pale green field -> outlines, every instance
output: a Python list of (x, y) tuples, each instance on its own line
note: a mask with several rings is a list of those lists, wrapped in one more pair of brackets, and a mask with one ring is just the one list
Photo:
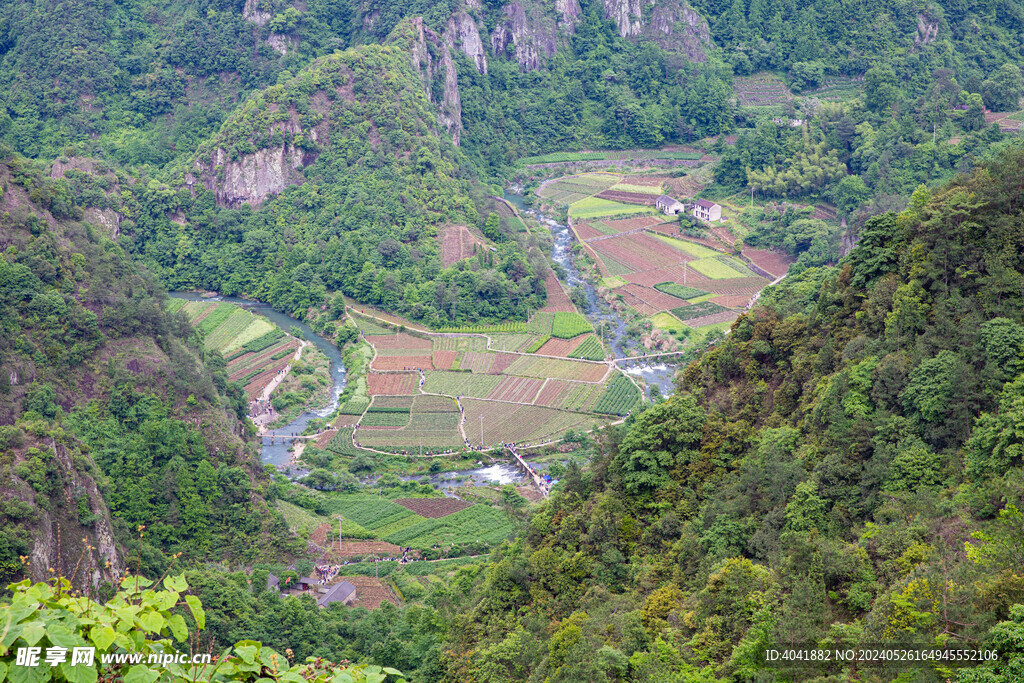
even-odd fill
[(610, 190), (648, 194), (655, 195), (659, 195), (663, 194), (662, 186), (637, 185), (626, 183), (619, 183), (609, 188)]
[(689, 262), (688, 266), (708, 277), (714, 279), (724, 279), (745, 277), (744, 273), (728, 266), (714, 258), (705, 258)]
[(281, 500), (277, 500), (277, 507), (284, 517), (288, 525), (289, 529), (296, 531), (304, 530), (311, 531), (325, 522), (331, 521), (326, 517), (316, 515), (300, 507), (288, 502)]
[(625, 214), (648, 213), (652, 211), (651, 207), (628, 204), (601, 199), (594, 197), (588, 197), (570, 204), (569, 215), (574, 218), (585, 218)]
[(602, 278), (601, 285), (607, 288), (612, 289), (624, 286), (628, 284), (626, 280), (620, 277), (614, 276)]
[(654, 233), (654, 236), (664, 242), (698, 259), (711, 258), (721, 255), (721, 253), (702, 245), (684, 240), (671, 237), (658, 233)]
[(677, 330), (684, 327), (683, 323), (670, 314), (665, 312), (660, 312), (651, 317), (652, 324), (659, 329), (670, 330)]
[(253, 316), (254, 320), (223, 350), (224, 355), (229, 355), (236, 351), (249, 342), (272, 331), (274, 327), (271, 323), (257, 316)]

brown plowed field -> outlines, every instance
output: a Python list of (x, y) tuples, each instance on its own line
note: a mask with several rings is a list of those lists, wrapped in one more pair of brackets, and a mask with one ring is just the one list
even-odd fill
[(603, 236), (603, 233), (589, 226), (588, 224), (581, 221), (576, 221), (573, 226), (580, 239), (585, 241), (597, 237)]
[(577, 347), (585, 337), (584, 333), (572, 339), (567, 339), (551, 338), (535, 352), (538, 354), (554, 356), (565, 357)]
[(379, 356), (375, 358), (371, 365), (372, 368), (379, 371), (389, 371), (413, 369), (421, 369), (426, 370), (433, 369), (432, 359), (430, 355), (418, 356), (406, 356)]
[(568, 391), (571, 385), (565, 381), (549, 379), (544, 387), (535, 401), (535, 405), (548, 406), (554, 406), (561, 398), (562, 394)]
[(718, 304), (727, 308), (740, 308), (746, 306), (752, 296), (742, 295), (724, 295), (711, 298), (710, 301)]
[[(401, 548), (396, 545), (382, 541), (374, 540), (342, 539), (339, 549), (337, 541), (332, 545), (331, 554), (341, 558), (356, 556), (401, 557)], [(316, 541), (322, 547), (323, 543)]]
[(650, 230), (676, 238), (681, 239), (705, 246), (721, 253), (724, 253), (726, 248), (721, 242), (715, 239), (711, 239), (686, 235), (680, 235), (678, 226), (665, 224), (652, 227)]
[(608, 256), (638, 272), (656, 268), (668, 267), (692, 260), (691, 256), (655, 238), (645, 234), (632, 234), (593, 242), (590, 243), (599, 254)]
[(280, 370), (287, 366), (290, 356), (286, 356), (262, 373), (251, 380), (244, 388), (250, 399), (254, 398), (260, 394), (264, 388), (274, 377)]
[(408, 395), (417, 393), (419, 376), (414, 373), (392, 373), (384, 374), (371, 372), (367, 374), (367, 382), (370, 395)]
[(542, 385), (544, 380), (533, 378), (506, 376), (501, 381), (497, 387), (488, 394), (487, 398), (492, 400), (521, 403), (531, 403)]
[(728, 311), (689, 320), (683, 322), (687, 327), (696, 328), (706, 326), (722, 322), (728, 322), (734, 320), (739, 317), (739, 313), (734, 311)]
[(778, 277), (786, 273), (793, 260), (790, 256), (772, 251), (750, 248), (752, 247), (745, 247), (742, 253), (746, 257), (755, 265), (776, 277)]
[(549, 270), (545, 280), (545, 286), (547, 294), (547, 304), (539, 311), (550, 312), (573, 312), (576, 310), (570, 299), (563, 289), (553, 271)]
[(758, 277), (749, 277), (745, 278), (711, 279), (697, 285), (691, 285), (706, 291), (720, 295), (742, 295), (751, 296), (765, 287), (768, 283), (765, 279)]
[(622, 288), (643, 301), (659, 310), (669, 310), (685, 304), (685, 300), (680, 299), (676, 297), (657, 290), (653, 288), (631, 283)]
[(356, 587), (356, 599), (352, 606), (361, 606), (371, 610), (378, 608), (385, 600), (398, 607), (398, 601), (392, 590), (385, 585), (379, 580), (373, 577), (363, 576), (338, 576), (332, 583), (347, 581)]
[(621, 295), (625, 304), (642, 315), (649, 316), (657, 313), (661, 310), (649, 304), (628, 291), (621, 288), (615, 292)]
[(322, 450), (326, 448), (327, 445), (336, 434), (338, 430), (336, 429), (329, 429), (331, 430), (326, 430), (320, 433), (314, 441), (315, 447)]
[(425, 339), (406, 334), (399, 333), (390, 335), (374, 335), (372, 344), (378, 351), (404, 349), (412, 351), (416, 351), (432, 349), (433, 344), (430, 339)]
[(614, 190), (606, 190), (597, 194), (596, 197), (612, 201), (649, 206), (656, 206), (657, 195)]
[(451, 368), (452, 364), (458, 356), (458, 351), (434, 351), (432, 358), (435, 368), (442, 369), (442, 370)]
[(670, 281), (701, 289), (709, 291), (707, 286), (712, 280), (691, 268), (687, 268), (684, 279), (683, 266), (676, 266), (668, 268), (659, 268), (642, 272), (633, 273), (622, 276), (625, 280), (648, 287), (652, 287), (659, 283)]
[[(254, 369), (263, 365), (270, 360), (272, 356), (286, 349), (293, 351), (299, 347), (298, 342), (293, 340), (284, 344), (276, 345), (254, 357), (253, 354), (246, 354), (235, 359), (228, 364), (229, 378), (232, 381), (236, 381), (244, 376)], [(292, 357), (291, 353), (280, 359), (286, 361)]]
[(445, 267), (450, 266), (458, 261), (473, 255), (473, 246), (479, 244), (478, 248), (486, 248), (483, 242), (478, 238), (464, 225), (450, 225), (443, 228), (441, 238), (442, 262)]
[(660, 216), (645, 216), (640, 217), (625, 219), (603, 221), (604, 225), (608, 226), (609, 228), (618, 232), (623, 232), (639, 228), (645, 228), (663, 223), (664, 217)]
[(402, 506), (425, 518), (438, 519), (472, 506), (470, 502), (454, 498), (408, 498), (406, 499), (395, 499), (393, 502)]

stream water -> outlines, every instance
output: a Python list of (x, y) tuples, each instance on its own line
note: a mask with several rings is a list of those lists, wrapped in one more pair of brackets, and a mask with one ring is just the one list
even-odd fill
[[(601, 304), (593, 284), (582, 278), (573, 260), (571, 248), (576, 237), (568, 226), (551, 219), (541, 212), (525, 205), (522, 195), (506, 189), (503, 197), (521, 212), (549, 228), (553, 238), (551, 259), (562, 267), (560, 280), (571, 290), (580, 286), (586, 297), (586, 306), (583, 312), (611, 349), (617, 358), (626, 357), (630, 349), (636, 348), (636, 342), (626, 338), (626, 323), (614, 310)], [(674, 392), (673, 377), (677, 366), (664, 363), (650, 364), (638, 359), (619, 363), (619, 367), (626, 373), (643, 380), (649, 388), (656, 385), (664, 397)]]
[(262, 438), (261, 459), (265, 464), (286, 465), (290, 457), (289, 449), (291, 442), (280, 437), (294, 434), (302, 434), (311, 420), (329, 416), (338, 407), (338, 397), (345, 387), (346, 375), (341, 353), (334, 344), (318, 335), (305, 323), (273, 309), (267, 304), (241, 298), (224, 296), (204, 297), (197, 293), (179, 292), (170, 294), (174, 297), (191, 301), (222, 301), (235, 304), (264, 317), (286, 331), (293, 327), (298, 328), (304, 339), (310, 342), (328, 358), (331, 384), (329, 393), (330, 399), (325, 406), (317, 410), (305, 412), (284, 427), (265, 433)]

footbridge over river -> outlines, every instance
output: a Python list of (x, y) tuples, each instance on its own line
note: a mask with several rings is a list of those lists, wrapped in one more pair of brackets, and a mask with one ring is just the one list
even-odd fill
[(530, 477), (534, 484), (545, 498), (549, 495), (550, 483), (544, 481), (543, 477), (537, 473), (537, 471), (528, 464), (519, 452), (514, 444), (505, 444), (505, 448), (513, 455), (514, 460), (517, 465), (526, 475)]

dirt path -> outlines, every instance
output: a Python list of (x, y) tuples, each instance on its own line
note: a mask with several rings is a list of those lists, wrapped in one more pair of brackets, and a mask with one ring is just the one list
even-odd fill
[[(290, 363), (273, 379), (265, 386), (259, 397), (260, 400), (265, 402), (269, 400), (272, 393), (287, 376), (290, 371)], [(304, 340), (299, 340), (300, 344), (293, 357), (294, 362), (300, 360), (303, 349), (311, 343)], [(257, 422), (258, 432), (261, 435), (267, 432), (266, 425), (261, 422)]]

